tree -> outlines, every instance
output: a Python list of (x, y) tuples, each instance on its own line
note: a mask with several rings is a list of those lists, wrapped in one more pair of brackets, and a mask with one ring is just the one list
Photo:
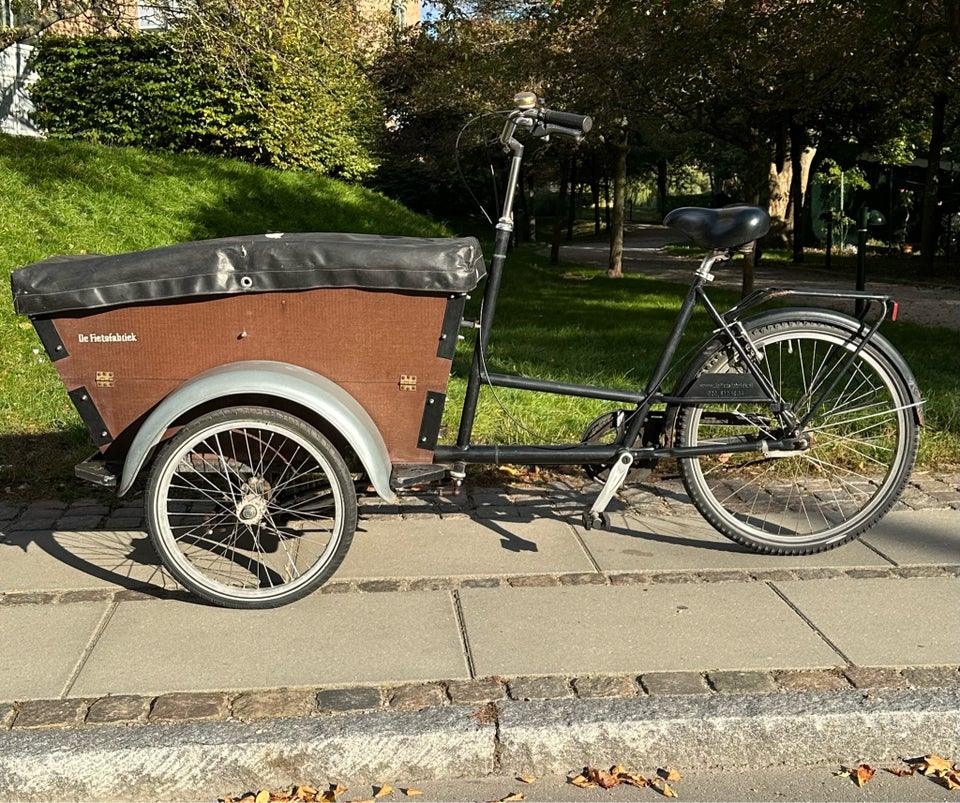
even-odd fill
[(934, 0), (922, 3), (897, 2), (895, 14), (896, 30), (889, 32), (893, 40), (895, 61), (905, 65), (915, 76), (913, 84), (918, 94), (927, 99), (925, 105), (929, 120), (926, 154), (927, 161), (921, 217), (921, 254), (926, 271), (933, 270), (940, 221), (939, 206), (939, 172), (944, 146), (960, 127), (960, 0)]
[(596, 123), (586, 147), (607, 149), (613, 173), (613, 211), (610, 229), (610, 248), (607, 275), (612, 278), (622, 277), (623, 231), (630, 145), (647, 105), (649, 85), (644, 70), (646, 60), (653, 47), (647, 34), (652, 30), (647, 18), (651, 10), (663, 8), (650, 0), (628, 3), (611, 0), (562, 0), (551, 4), (541, 27), (540, 52), (544, 53), (550, 67), (551, 85), (563, 88), (554, 94), (569, 108), (590, 113)]
[(361, 19), (354, 3), (343, 0), (281, 0), (272, 4), (257, 0), (176, 0), (167, 9), (177, 48), (185, 57), (204, 66), (212, 82), (224, 88), (220, 122), (226, 139), (251, 160), (283, 168), (306, 168), (354, 181), (369, 175), (374, 167), (373, 144), (382, 120), (382, 106), (377, 90), (368, 76), (371, 19)]
[(132, 22), (130, 3), (125, 0), (61, 0), (51, 3), (27, 1), (13, 4), (12, 8), (14, 21), (12, 25), (0, 25), (0, 51), (16, 43), (30, 41), (48, 30), (66, 26), (88, 33), (108, 31), (119, 32), (130, 30)]
[[(471, 191), (494, 216), (501, 172), (490, 164), (503, 166), (495, 140), (503, 121), (496, 111), (511, 108), (514, 94), (523, 88), (543, 93), (536, 52), (530, 46), (535, 21), (512, 10), (508, 15), (497, 1), (476, 4), (444, 3), (436, 20), (401, 33), (374, 63), (373, 74), (383, 95), (388, 124), (381, 137), (379, 155), (380, 165), (374, 182), (378, 188), (415, 208), (441, 217), (475, 211), (473, 200), (463, 194), (461, 180), (466, 180)], [(527, 184), (534, 180), (544, 148), (538, 143), (527, 144), (524, 179)]]

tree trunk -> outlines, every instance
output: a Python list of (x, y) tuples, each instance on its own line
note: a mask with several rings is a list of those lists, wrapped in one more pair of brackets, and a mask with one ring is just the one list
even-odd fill
[(622, 265), (625, 203), (627, 174), (627, 131), (622, 127), (617, 136), (615, 144), (616, 152), (614, 183), (613, 213), (611, 227), (611, 241), (607, 276), (611, 278), (623, 278)]
[(598, 161), (595, 155), (591, 158), (591, 189), (592, 201), (594, 208), (594, 221), (595, 235), (599, 235), (601, 231), (600, 188), (600, 182)]
[(798, 264), (803, 262), (803, 248), (805, 237), (804, 201), (809, 178), (810, 168), (816, 149), (809, 146), (809, 133), (806, 128), (791, 122), (790, 131), (791, 176), (790, 190), (792, 213), (792, 238), (793, 262)]
[(667, 213), (667, 162), (664, 158), (657, 161), (657, 181), (658, 203), (658, 213), (662, 221)]
[(928, 162), (926, 171), (922, 210), (921, 229), (921, 257), (924, 271), (929, 273), (933, 271), (939, 222), (939, 166), (945, 139), (944, 130), (947, 95), (944, 91), (934, 92), (930, 139), (927, 158)]
[(605, 228), (609, 231), (611, 226), (610, 213), (611, 208), (610, 197), (610, 186), (609, 177), (605, 176), (603, 184), (604, 194), (604, 208)]
[(560, 166), (560, 186), (556, 205), (550, 259), (550, 265), (558, 265), (560, 261), (559, 257), (568, 190), (569, 176), (569, 159), (563, 155)]
[(575, 153), (571, 158), (570, 185), (567, 218), (567, 233), (566, 238), (568, 241), (573, 239), (574, 228), (576, 212), (578, 180), (578, 161)]
[(769, 192), (769, 202), (768, 209), (771, 219), (771, 238), (780, 244), (786, 245), (789, 237), (792, 218), (790, 206), (792, 178), (792, 160), (788, 160), (778, 164), (775, 160), (770, 163), (768, 180)]
[[(752, 131), (752, 137), (747, 152), (747, 162), (748, 168), (744, 180), (743, 190), (745, 203), (752, 205), (759, 205), (761, 196), (761, 188), (769, 169), (769, 152), (761, 145), (758, 131)], [(755, 265), (759, 258), (759, 242), (755, 247), (745, 254), (743, 260), (741, 294), (744, 298), (753, 290)]]
[(535, 242), (537, 238), (536, 223), (536, 186), (535, 175), (533, 171), (526, 170), (524, 189), (527, 223), (527, 241), (531, 242)]

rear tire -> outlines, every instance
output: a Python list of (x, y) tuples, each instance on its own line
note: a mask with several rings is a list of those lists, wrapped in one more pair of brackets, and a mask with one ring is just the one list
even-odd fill
[[(800, 555), (824, 551), (854, 539), (871, 527), (894, 505), (914, 466), (918, 442), (918, 429), (908, 388), (883, 354), (868, 344), (858, 355), (805, 428), (812, 446), (789, 456), (734, 452), (680, 460), (680, 472), (690, 499), (710, 524), (730, 539), (760, 552)], [(762, 356), (761, 369), (784, 401), (801, 420), (812, 404), (838, 375), (839, 363), (857, 347), (848, 331), (822, 323), (800, 321), (762, 325), (750, 331), (748, 336)], [(691, 404), (680, 409), (677, 426), (677, 445), (690, 446), (761, 435), (776, 439), (776, 419), (767, 404), (747, 403)], [(743, 372), (732, 355), (724, 348), (707, 357), (699, 373)]]
[(145, 506), (150, 537), (167, 570), (186, 588), (216, 605), (235, 608), (272, 608), (300, 599), (324, 583), (340, 565), (350, 545), (357, 523), (357, 499), (352, 479), (341, 456), (323, 435), (295, 416), (264, 407), (236, 407), (211, 412), (188, 424), (166, 445), (152, 467)]

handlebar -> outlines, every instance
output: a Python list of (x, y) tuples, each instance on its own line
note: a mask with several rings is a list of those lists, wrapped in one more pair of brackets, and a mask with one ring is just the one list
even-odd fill
[(505, 144), (513, 135), (513, 130), (519, 125), (531, 129), (532, 136), (539, 137), (554, 135), (572, 139), (578, 142), (593, 128), (593, 119), (586, 115), (550, 110), (541, 106), (540, 101), (533, 92), (522, 92), (515, 96), (515, 111), (510, 114), (501, 141)]
[(592, 129), (593, 121), (591, 117), (574, 113), (554, 111), (546, 109), (541, 109), (538, 116), (541, 121), (548, 125), (563, 129), (573, 130), (580, 135), (586, 134)]

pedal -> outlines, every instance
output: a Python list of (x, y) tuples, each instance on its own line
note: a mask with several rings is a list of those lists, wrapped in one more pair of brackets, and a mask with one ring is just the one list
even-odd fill
[(606, 508), (613, 497), (622, 485), (633, 463), (633, 456), (629, 451), (625, 450), (617, 456), (616, 461), (611, 467), (603, 487), (591, 507), (583, 515), (583, 526), (588, 530), (598, 523), (606, 529), (609, 525), (609, 516), (606, 512)]

